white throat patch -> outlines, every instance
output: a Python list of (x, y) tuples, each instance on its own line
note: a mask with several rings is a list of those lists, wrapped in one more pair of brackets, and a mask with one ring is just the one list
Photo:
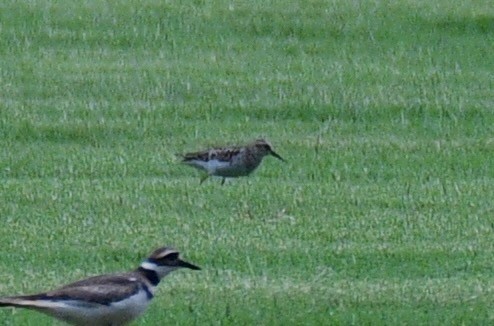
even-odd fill
[(141, 267), (148, 270), (152, 270), (156, 272), (160, 271), (159, 270), (159, 266), (158, 266), (154, 263), (152, 263), (148, 261), (145, 261), (141, 263), (140, 266)]

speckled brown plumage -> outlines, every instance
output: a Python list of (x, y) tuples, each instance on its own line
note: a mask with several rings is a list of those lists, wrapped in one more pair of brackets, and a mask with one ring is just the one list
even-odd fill
[(196, 152), (187, 153), (183, 155), (182, 163), (189, 165), (207, 173), (201, 180), (201, 183), (210, 176), (218, 176), (223, 177), (222, 185), (227, 177), (233, 178), (250, 175), (260, 164), (265, 156), (269, 155), (273, 156), (282, 161), (285, 160), (274, 151), (270, 143), (263, 139), (259, 139), (244, 146), (218, 147)]

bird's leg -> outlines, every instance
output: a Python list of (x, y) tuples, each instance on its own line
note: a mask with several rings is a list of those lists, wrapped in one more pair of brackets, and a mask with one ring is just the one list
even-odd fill
[(202, 176), (200, 180), (200, 184), (201, 184), (210, 176), (207, 174), (203, 176)]

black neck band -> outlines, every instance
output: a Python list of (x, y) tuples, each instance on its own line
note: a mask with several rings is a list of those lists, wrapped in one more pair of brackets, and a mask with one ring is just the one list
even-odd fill
[(138, 270), (144, 277), (146, 277), (153, 286), (157, 286), (159, 284), (160, 280), (160, 279), (157, 273), (153, 270), (146, 269), (142, 267), (139, 267)]

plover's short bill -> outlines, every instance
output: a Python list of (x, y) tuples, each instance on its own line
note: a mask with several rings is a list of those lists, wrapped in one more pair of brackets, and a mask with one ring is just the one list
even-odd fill
[(225, 178), (232, 178), (246, 176), (253, 172), (260, 164), (265, 156), (270, 155), (284, 162), (286, 161), (274, 151), (270, 143), (263, 139), (259, 139), (247, 145), (240, 146), (213, 148), (197, 152), (187, 153), (183, 155), (182, 163), (189, 165), (206, 172), (206, 175), (201, 178), (200, 184), (210, 176), (218, 176), (223, 177), (222, 184), (225, 182)]
[(55, 290), (39, 294), (4, 297), (0, 297), (0, 307), (20, 307), (35, 310), (48, 315), (72, 325), (97, 326), (114, 326), (125, 325), (132, 321), (144, 312), (154, 295), (155, 289), (161, 279), (174, 270), (181, 268), (187, 268), (199, 271), (200, 268), (179, 258), (179, 252), (171, 248), (164, 247), (156, 250), (132, 272), (102, 275), (93, 277), (69, 284)]

